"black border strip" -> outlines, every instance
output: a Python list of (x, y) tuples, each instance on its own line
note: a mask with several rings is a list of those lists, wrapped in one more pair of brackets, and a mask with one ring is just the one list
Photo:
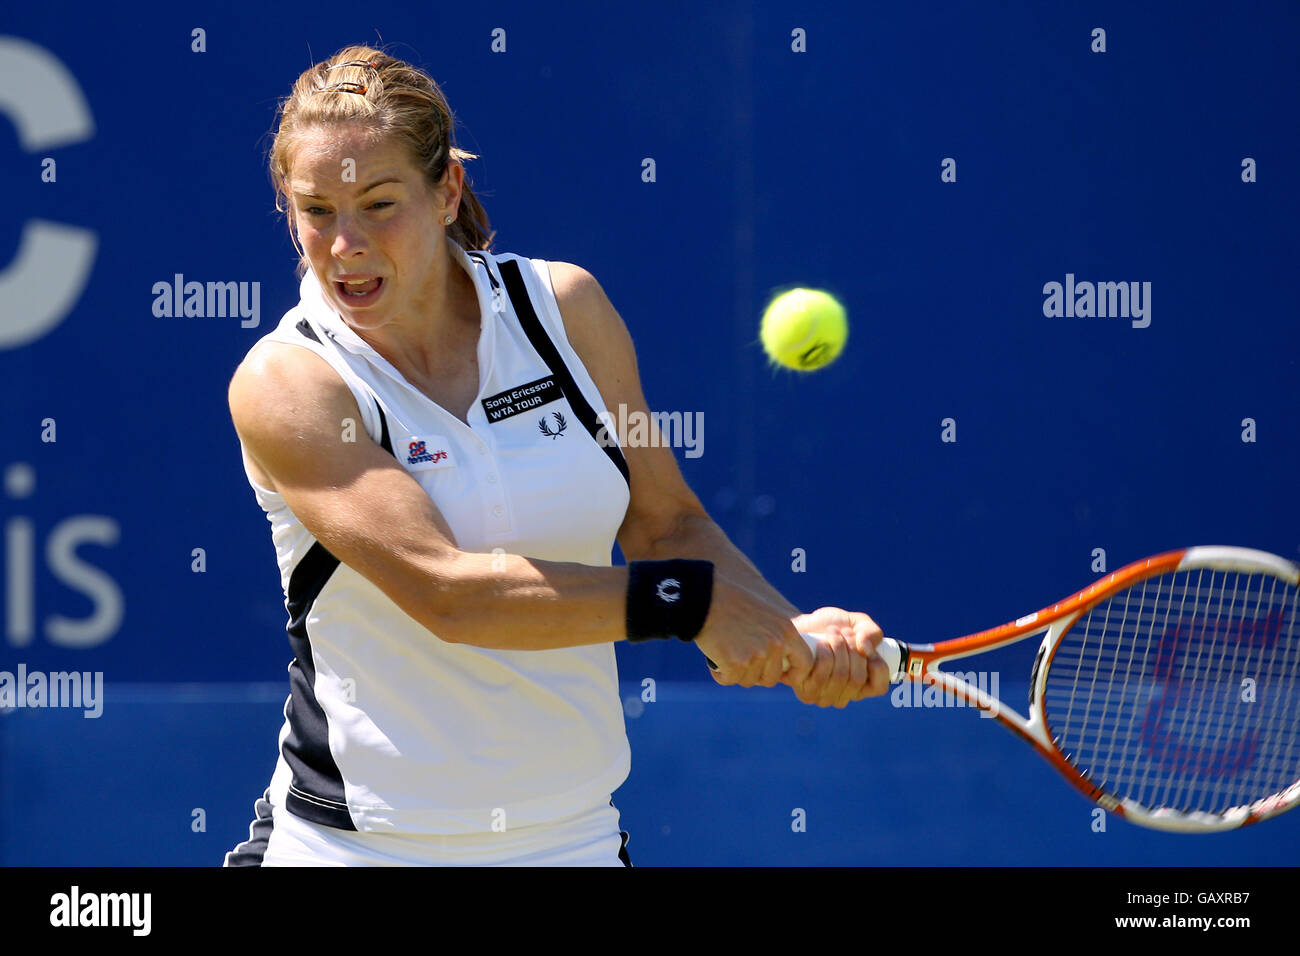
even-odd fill
[(396, 457), (391, 443), (387, 419), (382, 406), (378, 398), (371, 389), (371, 396), (374, 401), (379, 416), (381, 428), (381, 438), (380, 445), (383, 450)]
[(308, 821), (345, 830), (356, 830), (347, 806), (344, 780), (329, 747), (328, 721), (314, 691), (315, 668), (306, 621), (315, 601), (341, 562), (319, 542), (315, 542), (293, 570), (288, 587), (287, 608), (289, 613), (288, 636), (295, 658), (290, 668), (291, 695), (285, 709), (290, 728), (283, 747), (284, 756), (294, 775), (285, 804), (286, 809)]
[(608, 456), (630, 487), (630, 473), (624, 456), (616, 441), (602, 442), (599, 435), (605, 428), (586, 399), (541, 323), (534, 308), (517, 260), (499, 260), (499, 267), (516, 314), (523, 329), (534, 349), (556, 378), (580, 423)]

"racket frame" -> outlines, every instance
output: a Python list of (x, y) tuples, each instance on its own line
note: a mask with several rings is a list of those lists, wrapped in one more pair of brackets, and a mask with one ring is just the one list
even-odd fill
[[(1271, 575), (1300, 586), (1300, 567), (1275, 555), (1251, 549), (1222, 546), (1203, 546), (1165, 552), (1122, 567), (1054, 605), (994, 628), (937, 644), (912, 644), (886, 639), (878, 650), (894, 672), (891, 679), (933, 684), (990, 714), (1036, 749), (1053, 766), (1088, 799), (1135, 824), (1173, 832), (1209, 832), (1233, 829), (1275, 816), (1300, 802), (1300, 781), (1267, 798), (1220, 813), (1186, 812), (1165, 808), (1151, 809), (1129, 798), (1117, 798), (1092, 781), (1063, 754), (1053, 739), (1046, 718), (1044, 703), (1047, 676), (1060, 641), (1082, 614), (1127, 588), (1161, 574), (1200, 569)], [(937, 668), (943, 664), (1022, 641), (1041, 633), (1045, 634), (1033, 662), (1028, 718), (979, 687)]]

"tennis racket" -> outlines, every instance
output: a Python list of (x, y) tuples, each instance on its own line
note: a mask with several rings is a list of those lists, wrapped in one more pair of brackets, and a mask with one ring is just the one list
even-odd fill
[[(1265, 552), (1233, 547), (1196, 547), (1165, 553), (1130, 564), (1049, 607), (992, 629), (936, 644), (909, 644), (885, 638), (876, 651), (891, 668), (892, 680), (933, 684), (994, 716), (1030, 744), (1080, 792), (1110, 812), (1141, 826), (1186, 833), (1222, 831), (1277, 816), (1300, 802), (1300, 626), (1297, 600), (1300, 566)], [(976, 685), (974, 676), (941, 670), (941, 665), (1039, 635), (1044, 634), (1032, 667), (1027, 719)]]

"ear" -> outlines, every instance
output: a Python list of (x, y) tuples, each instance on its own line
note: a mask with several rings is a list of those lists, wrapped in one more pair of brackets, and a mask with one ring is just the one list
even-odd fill
[(454, 217), (458, 216), (459, 208), (464, 189), (465, 169), (458, 161), (451, 160), (447, 164), (439, 191), (440, 207), (439, 216), (449, 214)]

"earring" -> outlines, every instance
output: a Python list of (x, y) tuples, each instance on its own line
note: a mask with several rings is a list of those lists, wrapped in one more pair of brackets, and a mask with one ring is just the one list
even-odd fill
[(455, 219), (450, 215), (446, 215), (444, 218), (444, 225), (451, 225)]

